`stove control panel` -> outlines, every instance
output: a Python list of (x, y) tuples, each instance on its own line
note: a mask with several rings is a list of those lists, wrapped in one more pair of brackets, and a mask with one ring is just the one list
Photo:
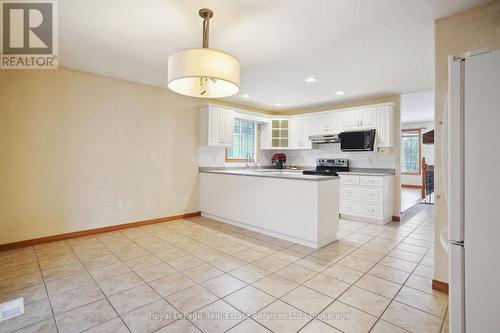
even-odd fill
[(349, 167), (349, 160), (347, 159), (334, 159), (322, 158), (318, 158), (316, 161), (316, 166), (320, 166), (335, 167)]

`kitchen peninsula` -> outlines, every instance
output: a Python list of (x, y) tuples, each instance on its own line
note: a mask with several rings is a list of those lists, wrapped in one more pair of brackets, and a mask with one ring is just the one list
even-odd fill
[(313, 248), (319, 248), (335, 240), (338, 229), (339, 219), (339, 177), (333, 176), (325, 176), (303, 175), (301, 171), (262, 169), (228, 170), (222, 169), (201, 169), (200, 174), (200, 206), (202, 215), (234, 225), (282, 239), (292, 241)]

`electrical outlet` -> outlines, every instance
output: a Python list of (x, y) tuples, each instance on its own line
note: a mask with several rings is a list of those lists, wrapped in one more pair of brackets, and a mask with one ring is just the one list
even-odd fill
[(122, 200), (116, 200), (116, 207), (117, 209), (121, 209), (123, 208), (123, 204)]

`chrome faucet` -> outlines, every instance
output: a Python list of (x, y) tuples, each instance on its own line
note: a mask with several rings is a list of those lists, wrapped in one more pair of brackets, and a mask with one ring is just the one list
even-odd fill
[(251, 158), (250, 153), (247, 153), (247, 155), (245, 161), (245, 166), (247, 169), (250, 168), (250, 164)]

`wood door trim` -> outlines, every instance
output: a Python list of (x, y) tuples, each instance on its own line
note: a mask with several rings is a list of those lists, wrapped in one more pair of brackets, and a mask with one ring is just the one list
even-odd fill
[(192, 217), (201, 216), (201, 212), (196, 212), (159, 218), (152, 219), (133, 222), (122, 224), (103, 227), (60, 234), (38, 238), (3, 244), (0, 244), (0, 251), (4, 251), (46, 243), (74, 238), (108, 232), (129, 228), (177, 220)]
[(432, 289), (448, 294), (449, 292), (449, 284), (441, 281), (435, 280), (433, 278), (432, 283)]

